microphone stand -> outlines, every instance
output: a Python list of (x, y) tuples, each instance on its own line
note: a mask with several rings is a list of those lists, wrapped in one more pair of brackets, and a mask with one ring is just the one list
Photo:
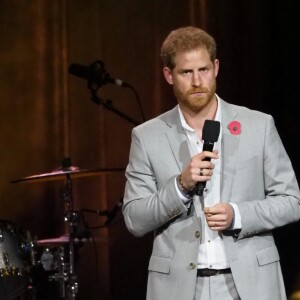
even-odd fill
[(100, 105), (102, 104), (105, 108), (115, 113), (126, 120), (135, 125), (139, 125), (140, 123), (122, 112), (113, 107), (112, 100), (104, 100), (98, 97), (97, 95), (97, 91), (99, 88), (100, 87), (96, 84), (90, 83), (87, 85), (91, 92), (91, 96), (90, 99), (97, 104)]
[(111, 224), (115, 218), (118, 212), (121, 208), (123, 204), (123, 198), (120, 198), (122, 199), (118, 201), (111, 210), (95, 210), (84, 208), (80, 210), (83, 214), (83, 212), (96, 214), (99, 216), (106, 216), (107, 218), (103, 225), (102, 226), (90, 227), (88, 227), (94, 229), (98, 228), (102, 228), (111, 225)]

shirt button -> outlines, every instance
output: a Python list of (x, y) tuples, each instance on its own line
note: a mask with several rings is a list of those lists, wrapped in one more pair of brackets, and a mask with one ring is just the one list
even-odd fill
[(204, 191), (207, 192), (208, 192), (208, 189), (206, 187)]
[(198, 231), (195, 232), (195, 237), (198, 238), (200, 237), (200, 232)]
[(212, 241), (208, 240), (208, 244), (209, 243)]
[(209, 265), (209, 268), (212, 268), (212, 265)]

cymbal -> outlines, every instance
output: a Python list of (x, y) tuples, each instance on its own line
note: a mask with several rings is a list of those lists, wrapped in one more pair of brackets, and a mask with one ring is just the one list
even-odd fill
[(40, 246), (50, 247), (59, 246), (69, 243), (70, 240), (68, 235), (63, 235), (63, 236), (55, 238), (47, 239), (45, 239), (37, 240), (36, 243), (39, 247)]
[(117, 172), (121, 172), (125, 170), (124, 168), (99, 169), (79, 169), (79, 168), (75, 166), (70, 166), (72, 167), (64, 168), (59, 168), (51, 172), (47, 173), (38, 174), (11, 181), (11, 183), (26, 182), (28, 181), (33, 182), (37, 182), (48, 181), (64, 179), (69, 175), (73, 178), (78, 178), (90, 176), (103, 175), (112, 173)]
[[(61, 237), (46, 239), (42, 239), (38, 240), (35, 242), (37, 246), (46, 247), (57, 247), (65, 245), (69, 243), (70, 241), (70, 239), (69, 234), (67, 234), (60, 236)], [(85, 242), (91, 242), (94, 240), (91, 238), (74, 238), (74, 242), (76, 243)], [(96, 238), (95, 240), (105, 243), (107, 243), (107, 241), (106, 239), (102, 239)]]

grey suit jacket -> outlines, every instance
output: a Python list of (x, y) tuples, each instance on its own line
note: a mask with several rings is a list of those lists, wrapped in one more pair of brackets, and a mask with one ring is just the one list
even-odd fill
[[(238, 236), (229, 230), (222, 234), (226, 252), (239, 295), (244, 300), (281, 300), (286, 298), (280, 265), (280, 259), (272, 234), (272, 229), (300, 220), (300, 192), (290, 160), (283, 146), (271, 116), (239, 106), (231, 105), (220, 99), (222, 110), (222, 166), (221, 201), (236, 203), (241, 214), (242, 228)], [(149, 264), (147, 300), (193, 300), (196, 282), (196, 275), (198, 248), (201, 241), (201, 226), (196, 211), (200, 204), (195, 200), (191, 210), (179, 199), (175, 186), (175, 178), (186, 166), (190, 160), (186, 137), (182, 129), (177, 107), (133, 129), (129, 163), (126, 170), (127, 180), (125, 190), (123, 212), (126, 225), (129, 231), (139, 238), (149, 232), (154, 231), (153, 249)], [(241, 133), (233, 136), (227, 126), (233, 119), (241, 123)]]

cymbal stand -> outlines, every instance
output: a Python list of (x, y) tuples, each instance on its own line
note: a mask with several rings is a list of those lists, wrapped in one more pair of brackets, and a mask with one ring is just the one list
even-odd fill
[(75, 273), (75, 253), (74, 242), (76, 231), (77, 226), (78, 218), (79, 217), (78, 212), (74, 211), (73, 203), (72, 190), (72, 183), (70, 174), (66, 173), (66, 179), (64, 195), (64, 200), (66, 201), (68, 208), (65, 215), (65, 221), (68, 222), (69, 240), (69, 271), (67, 275), (67, 299), (71, 300), (76, 299), (76, 295), (78, 291), (78, 286), (77, 277)]

